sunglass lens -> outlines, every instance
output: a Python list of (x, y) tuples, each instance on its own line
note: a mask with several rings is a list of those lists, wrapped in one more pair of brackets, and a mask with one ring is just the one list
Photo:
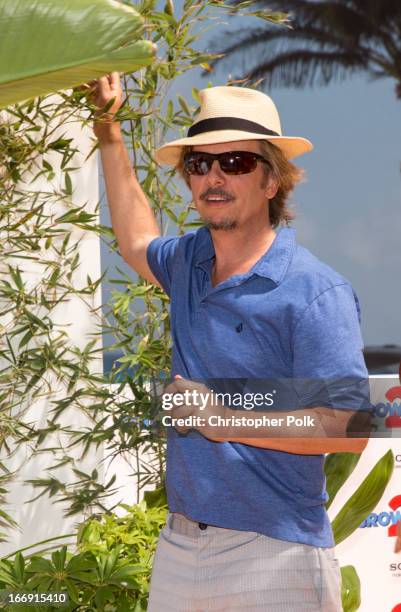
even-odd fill
[(249, 152), (237, 152), (235, 153), (229, 153), (221, 155), (219, 162), (222, 170), (224, 173), (233, 175), (244, 174), (249, 173), (255, 170), (257, 164), (257, 160), (253, 154)]
[(196, 161), (197, 174), (204, 175), (206, 175), (210, 170), (212, 164), (212, 160), (211, 159), (204, 156), (203, 157), (199, 157)]
[(191, 175), (206, 175), (210, 170), (215, 159), (218, 159), (221, 170), (226, 174), (231, 175), (236, 175), (250, 173), (256, 169), (258, 156), (251, 152), (241, 151), (236, 152), (228, 152), (215, 155), (201, 152), (194, 152), (187, 154), (184, 158), (184, 163), (185, 171)]
[(190, 154), (184, 158), (184, 163), (185, 169), (188, 174), (197, 175), (206, 175), (209, 171), (212, 164), (212, 160), (206, 155), (202, 155)]

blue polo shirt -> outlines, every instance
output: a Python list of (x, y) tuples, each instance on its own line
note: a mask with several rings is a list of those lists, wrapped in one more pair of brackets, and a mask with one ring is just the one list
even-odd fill
[[(270, 248), (247, 273), (233, 276), (214, 287), (211, 283), (214, 249), (209, 230), (205, 227), (180, 237), (158, 237), (148, 247), (148, 263), (153, 273), (171, 299), (171, 324), (173, 344), (172, 374), (198, 380), (229, 379), (367, 380), (367, 373), (362, 352), (363, 344), (360, 329), (358, 301), (348, 281), (296, 243), (294, 230), (285, 228), (280, 230)], [(323, 467), (325, 455), (299, 455), (230, 442), (212, 442), (194, 430), (182, 436), (170, 427), (168, 433), (166, 486), (170, 511), (182, 513), (193, 520), (231, 529), (254, 531), (278, 539), (325, 547), (334, 545), (331, 527), (324, 505), (327, 500)], [(350, 393), (346, 408), (360, 410), (361, 401), (357, 394)]]

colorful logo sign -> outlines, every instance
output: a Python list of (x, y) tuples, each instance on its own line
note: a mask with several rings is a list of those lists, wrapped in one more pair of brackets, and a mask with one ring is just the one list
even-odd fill
[(401, 520), (401, 495), (396, 495), (389, 501), (389, 505), (392, 511), (383, 511), (379, 513), (371, 513), (363, 522), (360, 526), (361, 528), (376, 527), (388, 527), (387, 534), (390, 537), (395, 537), (397, 534), (397, 525)]
[(380, 402), (374, 406), (374, 417), (385, 418), (385, 425), (387, 429), (397, 428), (401, 428), (401, 402), (395, 400), (401, 400), (401, 386), (400, 385), (390, 388), (385, 394), (386, 402)]

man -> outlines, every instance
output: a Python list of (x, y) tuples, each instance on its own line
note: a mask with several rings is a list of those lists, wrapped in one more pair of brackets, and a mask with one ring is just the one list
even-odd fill
[[(112, 121), (122, 99), (118, 73), (100, 79), (93, 98), (100, 109), (115, 97), (106, 121), (94, 124), (99, 141), (112, 222), (122, 256), (144, 279), (161, 285), (171, 298), (174, 381), (168, 390), (170, 397), (190, 391), (206, 392), (210, 387), (198, 381), (298, 380), (299, 425), (285, 423), (278, 429), (273, 420), (292, 415), (291, 408), (274, 412), (262, 435), (249, 425), (230, 426), (232, 415), (244, 415), (245, 410), (206, 401), (203, 421), (176, 421), (176, 429), (169, 428), (166, 482), (170, 513), (155, 555), (148, 610), (152, 612), (222, 610), (340, 612), (341, 607), (339, 566), (334, 556), (332, 531), (323, 505), (327, 499), (323, 472), (324, 452), (362, 452), (367, 440), (345, 437), (350, 418), (362, 405), (359, 387), (354, 381), (366, 379), (356, 297), (347, 281), (296, 244), (293, 230), (278, 226), (290, 217), (286, 201), (301, 173), (288, 159), (311, 150), (312, 144), (304, 138), (282, 136), (277, 110), (269, 97), (247, 88), (217, 87), (201, 91), (201, 110), (186, 138), (164, 145), (156, 153), (156, 160), (178, 167), (192, 192), (193, 201), (206, 227), (182, 237), (160, 237), (156, 221), (131, 168), (118, 123)], [(171, 418), (200, 416), (199, 405), (190, 402), (174, 407)], [(321, 380), (330, 400), (317, 405), (315, 391), (322, 388)], [(210, 416), (222, 416), (224, 425), (212, 427)]]

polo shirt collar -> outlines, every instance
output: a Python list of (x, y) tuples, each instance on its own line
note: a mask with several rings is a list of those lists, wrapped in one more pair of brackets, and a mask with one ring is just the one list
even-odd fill
[[(296, 247), (295, 232), (292, 228), (281, 228), (277, 233), (272, 245), (268, 249), (245, 276), (257, 275), (268, 278), (278, 285), (282, 282), (293, 256)], [(210, 260), (214, 259), (215, 253), (210, 231), (205, 226), (199, 230), (199, 245), (195, 253), (194, 261), (195, 265), (206, 271), (210, 271)]]

